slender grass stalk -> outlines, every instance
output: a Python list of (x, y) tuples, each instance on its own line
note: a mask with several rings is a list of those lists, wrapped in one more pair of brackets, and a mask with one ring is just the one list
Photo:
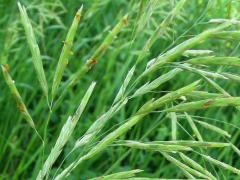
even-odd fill
[(62, 152), (63, 148), (68, 141), (70, 137), (74, 130), (74, 129), (86, 106), (92, 93), (96, 83), (94, 82), (93, 82), (88, 89), (81, 102), (77, 110), (73, 116), (73, 117), (70, 116), (64, 125), (57, 139), (56, 143), (52, 149), (49, 155), (42, 168), (42, 170), (40, 170), (38, 174), (37, 179), (43, 179), (47, 174), (56, 160), (60, 154)]
[(175, 99), (187, 94), (195, 90), (196, 90), (199, 85), (201, 81), (197, 80), (199, 81), (196, 81), (187, 86), (186, 86), (175, 91), (173, 91), (161, 97), (153, 102), (147, 106), (143, 108), (142, 108), (140, 112), (144, 112), (149, 110), (150, 109), (157, 107), (161, 107), (164, 104), (174, 101)]
[(177, 118), (176, 113), (172, 112), (170, 114), (171, 121), (172, 133), (172, 140), (176, 140), (177, 138)]
[(66, 40), (64, 41), (64, 45), (59, 59), (56, 71), (54, 76), (52, 88), (52, 99), (54, 99), (61, 81), (64, 71), (68, 63), (69, 59), (72, 54), (72, 50), (73, 42), (77, 29), (78, 25), (80, 21), (82, 12), (82, 7), (84, 6), (81, 6), (81, 7), (77, 12), (73, 20), (71, 27), (70, 27), (66, 37)]
[(232, 80), (239, 82), (240, 80), (240, 76), (239, 76), (235, 74), (223, 72), (224, 73), (220, 73), (222, 74), (229, 79)]
[(228, 132), (220, 128), (210, 124), (206, 122), (195, 120), (193, 120), (205, 128), (218, 133), (219, 134), (230, 138), (231, 136)]
[(203, 139), (199, 131), (191, 117), (192, 116), (189, 116), (185, 111), (184, 113), (186, 118), (192, 129), (198, 140), (202, 142), (203, 140)]
[[(217, 93), (211, 93), (203, 91), (194, 91), (190, 93), (187, 95), (187, 98), (194, 99), (199, 99), (197, 100), (202, 99), (200, 100), (204, 99), (217, 98), (222, 98), (226, 97), (225, 95)], [(227, 97), (229, 97), (228, 95)]]
[(215, 142), (199, 141), (183, 140), (179, 140), (177, 141), (152, 141), (151, 143), (157, 144), (155, 143), (157, 143), (169, 145), (177, 145), (191, 147), (208, 148), (218, 148), (229, 147), (230, 145), (229, 143)]
[(177, 67), (182, 68), (180, 69), (186, 70), (199, 75), (202, 77), (217, 78), (226, 80), (229, 78), (227, 78), (223, 75), (219, 73), (215, 72), (212, 72), (208, 70), (205, 70), (197, 68), (191, 67), (190, 64), (189, 64), (183, 63), (185, 64), (178, 64)]
[(116, 145), (122, 146), (126, 146), (132, 148), (147, 150), (156, 151), (167, 152), (184, 151), (190, 151), (193, 149), (191, 148), (186, 146), (176, 145), (170, 145), (158, 143), (155, 144), (150, 142), (151, 143), (145, 143), (137, 141), (128, 140), (122, 141)]
[(216, 179), (207, 169), (203, 167), (195, 161), (190, 158), (184, 154), (180, 152), (179, 154), (183, 161), (187, 164), (193, 168), (206, 175), (210, 178), (214, 180), (216, 180)]
[(189, 57), (202, 56), (207, 56), (208, 54), (208, 56), (214, 52), (210, 50), (186, 50), (183, 54), (183, 56)]
[(232, 40), (240, 40), (240, 31), (220, 31), (222, 32), (218, 32), (212, 35), (213, 38), (227, 39)]
[(121, 87), (120, 88), (120, 89), (115, 98), (113, 104), (114, 104), (119, 101), (119, 100), (124, 99), (124, 95), (127, 87), (134, 73), (135, 69), (136, 66), (133, 66), (128, 73)]
[(223, 162), (217, 160), (209, 156), (202, 154), (200, 154), (203, 158), (212, 163), (223, 168), (228, 171), (230, 171), (239, 175), (240, 175), (240, 170), (234, 167), (230, 166), (230, 165)]
[(239, 147), (237, 147), (231, 143), (230, 143), (232, 148), (234, 151), (235, 152), (239, 155), (237, 156), (240, 156), (240, 150), (237, 148)]
[(231, 97), (231, 95), (227, 92), (220, 86), (214, 81), (207, 77), (203, 75), (202, 77), (209, 83), (207, 84), (209, 84), (215, 89), (219, 92), (221, 93), (226, 97)]
[(183, 70), (180, 70), (182, 69), (176, 68), (172, 70), (167, 73), (162, 75), (156, 79), (151, 82), (149, 82), (145, 84), (136, 90), (134, 94), (133, 93), (132, 98), (135, 97), (140, 96), (149, 92), (154, 89), (158, 87), (162, 84), (168, 81), (174, 77)]
[(135, 177), (136, 174), (141, 172), (144, 170), (136, 169), (135, 170), (125, 171), (112, 174), (104, 176), (96, 177), (98, 178), (92, 178), (88, 180), (97, 180), (101, 179), (105, 180), (120, 179), (128, 179), (132, 177)]
[(187, 178), (192, 179), (196, 179), (196, 177), (195, 177), (183, 168), (181, 168), (179, 167)]
[(200, 172), (194, 169), (193, 169), (185, 164), (174, 158), (168, 154), (163, 152), (160, 153), (167, 159), (167, 160), (171, 162), (177, 166), (181, 169), (183, 169), (193, 175), (199, 177), (203, 178), (207, 178), (207, 176)]
[(9, 68), (7, 64), (5, 65), (1, 65), (3, 74), (5, 81), (7, 84), (17, 104), (17, 107), (20, 112), (23, 116), (24, 118), (30, 126), (30, 127), (34, 129), (40, 138), (42, 139), (37, 130), (34, 122), (24, 103), (20, 94), (15, 84), (14, 80), (13, 80), (8, 72)]
[(211, 57), (207, 56), (209, 57), (203, 57), (193, 58), (186, 61), (188, 63), (196, 65), (222, 65), (238, 67), (240, 66), (240, 58), (234, 57), (215, 57), (209, 56)]
[(21, 17), (21, 20), (25, 30), (25, 34), (31, 51), (33, 63), (37, 74), (37, 77), (39, 81), (43, 91), (44, 95), (48, 98), (48, 87), (47, 82), (44, 71), (43, 67), (42, 60), (40, 52), (39, 47), (35, 38), (34, 32), (27, 14), (25, 7), (20, 4), (20, 2), (18, 2), (18, 5)]
[(219, 107), (234, 106), (239, 106), (240, 104), (240, 97), (230, 97), (226, 98), (221, 98), (209, 99), (192, 102), (185, 103), (174, 106), (163, 111), (170, 112), (181, 112), (194, 110), (210, 108), (215, 107)]

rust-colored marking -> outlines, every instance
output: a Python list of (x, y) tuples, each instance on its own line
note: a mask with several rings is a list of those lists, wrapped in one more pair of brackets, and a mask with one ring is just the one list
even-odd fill
[(25, 106), (21, 103), (17, 103), (17, 106), (20, 112), (24, 112), (25, 110)]
[(90, 59), (89, 66), (92, 66), (96, 64), (97, 62), (97, 60), (96, 59), (92, 59), (91, 61)]
[(76, 18), (79, 23), (81, 16), (80, 14), (76, 14)]
[(128, 25), (128, 20), (129, 19), (125, 18), (123, 20), (124, 25)]
[(99, 48), (101, 49), (99, 50), (101, 53), (104, 52), (107, 47), (105, 46), (107, 45), (103, 45)]
[(207, 101), (206, 103), (204, 103), (203, 107), (206, 108), (210, 106), (214, 101), (212, 100)]
[(5, 71), (9, 71), (9, 65), (8, 64), (4, 64), (3, 66)]

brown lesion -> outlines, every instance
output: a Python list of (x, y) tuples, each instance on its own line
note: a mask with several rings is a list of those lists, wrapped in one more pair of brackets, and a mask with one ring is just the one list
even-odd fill
[(106, 50), (107, 46), (103, 44), (100, 48), (99, 50), (101, 54), (102, 53)]
[(129, 19), (125, 18), (123, 20), (124, 25), (127, 25), (128, 24), (128, 20)]
[(92, 59), (90, 62), (91, 67), (92, 66), (96, 64), (97, 62), (97, 60), (96, 59)]
[(19, 94), (16, 92), (12, 92), (13, 96), (15, 97), (16, 101), (19, 99)]
[(79, 23), (81, 16), (78, 12), (76, 15), (77, 22), (78, 21)]
[(97, 59), (93, 58), (94, 59), (90, 59), (87, 64), (88, 67), (90, 68), (97, 63)]
[(17, 108), (18, 108), (20, 112), (25, 112), (25, 108), (24, 104), (20, 103), (17, 103)]
[(8, 73), (9, 69), (9, 65), (7, 64), (3, 64), (2, 66), (4, 67), (4, 71), (7, 71)]
[(214, 100), (211, 100), (207, 101), (207, 102), (203, 104), (204, 109), (205, 108), (209, 107), (212, 103), (213, 105)]

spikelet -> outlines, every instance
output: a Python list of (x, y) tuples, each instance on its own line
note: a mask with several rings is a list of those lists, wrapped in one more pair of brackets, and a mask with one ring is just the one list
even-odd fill
[(39, 81), (43, 91), (44, 95), (48, 98), (48, 87), (47, 82), (44, 71), (42, 62), (42, 58), (40, 52), (37, 42), (35, 38), (34, 32), (27, 14), (25, 7), (20, 4), (20, 2), (18, 2), (18, 5), (20, 13), (23, 26), (24, 26), (26, 38), (31, 51), (33, 63), (37, 74), (37, 77)]
[(83, 5), (77, 12), (75, 16), (71, 26), (67, 34), (66, 40), (64, 41), (64, 45), (59, 59), (56, 71), (54, 77), (52, 87), (52, 98), (53, 100), (56, 94), (60, 83), (65, 69), (68, 63), (68, 61), (72, 53), (72, 50), (73, 42), (77, 29), (79, 23), (81, 18), (82, 10)]

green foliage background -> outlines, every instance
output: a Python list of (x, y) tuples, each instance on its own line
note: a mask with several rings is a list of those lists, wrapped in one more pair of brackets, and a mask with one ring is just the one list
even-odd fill
[[(52, 83), (53, 77), (67, 31), (78, 8), (83, 4), (83, 16), (79, 26), (74, 43), (73, 55), (64, 74), (64, 81), (86, 61), (101, 43), (110, 30), (124, 14), (129, 13), (128, 25), (119, 34), (103, 56), (99, 60), (95, 67), (70, 90), (62, 103), (53, 114), (47, 131), (48, 139), (46, 157), (50, 151), (64, 123), (69, 115), (73, 114), (86, 90), (92, 81), (96, 81), (97, 85), (86, 109), (78, 124), (73, 136), (62, 154), (53, 167), (53, 174), (59, 166), (77, 138), (81, 136), (94, 121), (98, 117), (109, 108), (128, 71), (135, 62), (138, 55), (147, 39), (153, 32), (156, 27), (173, 7), (177, 1), (173, 0), (146, 0), (144, 8), (139, 20), (137, 14), (139, 10), (140, 1), (117, 0), (23, 0), (21, 2), (27, 9), (28, 14), (32, 22), (43, 59), (44, 67), (48, 83)], [(30, 51), (27, 44), (20, 19), (16, 0), (0, 0), (0, 60), (1, 64), (7, 63), (10, 68), (10, 72), (40, 132), (43, 133), (43, 127), (48, 117), (48, 109), (39, 84), (32, 64)], [(0, 179), (26, 179), (36, 177), (42, 163), (42, 147), (41, 142), (25, 122), (17, 109), (13, 98), (3, 78), (2, 73), (0, 75)], [(178, 17), (169, 27), (168, 31), (157, 39), (147, 56), (141, 63), (136, 71), (137, 74), (141, 73), (149, 60), (186, 39), (201, 32), (211, 26), (208, 21), (215, 18), (239, 18), (240, 3), (236, 0), (192, 0), (187, 2)], [(123, 154), (129, 149), (125, 147), (110, 147), (107, 150), (76, 168), (71, 175), (71, 179), (84, 179), (110, 173), (139, 168), (145, 170), (140, 175), (147, 177), (184, 178), (183, 173), (159, 154), (140, 150), (133, 150), (124, 158)], [(190, 83), (197, 78), (193, 75), (185, 72), (158, 88), (153, 94), (143, 96), (132, 101), (115, 116), (111, 120), (101, 133), (101, 137), (114, 129), (137, 110), (145, 101), (155, 95), (161, 96), (163, 91), (175, 90)], [(171, 140), (171, 123), (168, 117), (162, 117), (161, 113), (153, 113), (145, 118), (142, 122), (133, 128), (119, 139), (141, 139), (146, 131), (151, 131), (143, 140)], [(239, 129), (228, 124), (239, 125), (240, 113), (232, 108), (215, 108), (210, 110), (202, 110), (190, 113), (198, 116), (210, 118), (207, 122), (214, 124), (231, 133), (233, 137), (229, 140), (239, 147)], [(210, 39), (195, 48), (197, 49), (210, 49), (220, 56), (240, 56), (239, 40), (222, 40)], [(235, 167), (240, 167), (239, 157), (229, 148), (218, 150), (208, 150), (209, 154), (221, 161), (228, 163)], [(239, 82), (216, 80), (219, 85), (234, 96), (239, 96)], [(209, 166), (214, 173), (221, 179), (234, 179), (238, 177), (227, 171)], [(201, 132), (206, 140), (219, 141), (227, 140), (213, 133), (200, 128)], [(189, 135), (179, 127), (178, 135), (179, 139), (188, 139), (192, 132), (183, 120), (179, 120)], [(64, 162), (63, 167), (73, 161), (81, 152), (77, 151), (67, 158)], [(236, 74), (240, 73), (238, 69), (233, 69), (218, 67), (216, 71), (220, 72), (226, 70)], [(147, 79), (153, 79), (167, 71), (161, 69)], [(211, 92), (216, 91), (203, 82), (203, 88)], [(200, 164), (203, 160), (193, 155)], [(139, 27), (139, 31), (134, 31), (136, 26)], [(151, 18), (147, 17), (152, 12)]]

